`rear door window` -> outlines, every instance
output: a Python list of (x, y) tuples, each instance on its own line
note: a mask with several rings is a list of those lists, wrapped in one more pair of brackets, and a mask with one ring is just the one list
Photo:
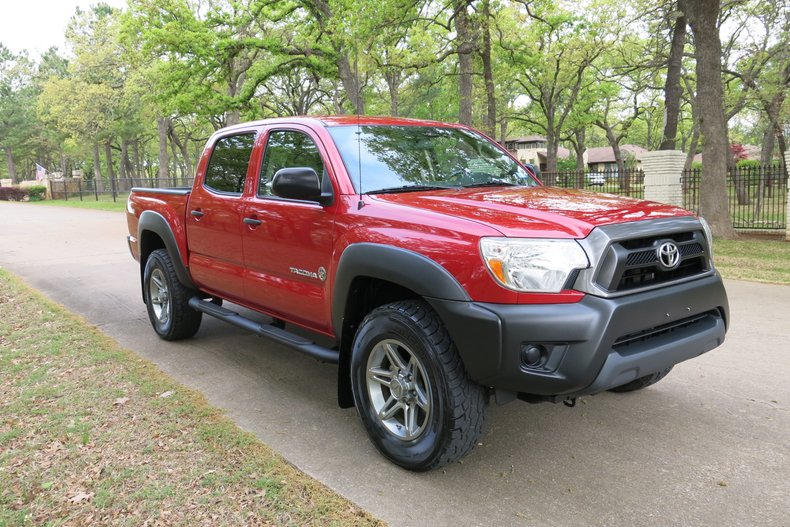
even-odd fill
[(221, 138), (216, 142), (206, 171), (204, 186), (213, 191), (230, 194), (242, 194), (251, 156), (255, 140), (255, 133), (246, 133)]

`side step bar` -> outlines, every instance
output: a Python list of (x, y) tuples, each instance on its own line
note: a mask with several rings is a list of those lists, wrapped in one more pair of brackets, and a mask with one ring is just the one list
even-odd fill
[(270, 339), (282, 345), (295, 349), (324, 362), (335, 364), (339, 363), (339, 352), (319, 345), (300, 336), (270, 325), (264, 325), (244, 317), (237, 313), (197, 297), (192, 297), (189, 301), (189, 306), (194, 309), (233, 325)]

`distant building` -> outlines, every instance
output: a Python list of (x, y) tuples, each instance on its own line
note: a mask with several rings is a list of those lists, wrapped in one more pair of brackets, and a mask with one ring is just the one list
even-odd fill
[[(541, 171), (546, 169), (546, 163), (547, 141), (545, 137), (537, 135), (532, 135), (524, 137), (505, 140), (505, 147), (510, 152), (522, 163), (529, 163), (540, 167)], [(572, 154), (569, 150), (560, 146), (557, 153), (557, 158), (568, 158)]]
[[(609, 171), (615, 171), (617, 168), (613, 149), (611, 146), (603, 147), (588, 148), (585, 153), (587, 166), (589, 170), (598, 172)], [(624, 144), (619, 146), (622, 154), (624, 161), (629, 154), (632, 154), (636, 160), (636, 168), (641, 170), (641, 156), (649, 150), (637, 145)]]

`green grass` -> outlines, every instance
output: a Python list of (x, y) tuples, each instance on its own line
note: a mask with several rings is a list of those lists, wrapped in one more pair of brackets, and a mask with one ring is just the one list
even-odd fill
[(301, 472), (205, 402), (201, 395), (174, 382), (150, 363), (125, 350), (79, 318), (46, 299), (0, 269), (0, 526), (53, 525), (343, 525), (380, 525), (377, 520)]
[(126, 211), (126, 194), (118, 195), (114, 203), (111, 195), (100, 195), (100, 200), (96, 201), (94, 196), (84, 196), (82, 201), (77, 197), (66, 200), (62, 199), (37, 201), (28, 203), (35, 206), (65, 206), (69, 207), (89, 209), (109, 211)]
[(777, 240), (758, 240), (754, 239), (734, 240), (721, 240), (717, 239), (714, 244), (714, 258), (715, 264), (721, 274), (726, 278), (760, 282), (790, 285), (790, 242)]

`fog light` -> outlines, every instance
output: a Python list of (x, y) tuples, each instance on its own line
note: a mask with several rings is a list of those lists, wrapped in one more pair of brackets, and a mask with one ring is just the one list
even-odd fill
[(526, 366), (533, 367), (539, 366), (543, 360), (546, 352), (545, 348), (541, 345), (527, 344), (521, 346), (521, 360)]

